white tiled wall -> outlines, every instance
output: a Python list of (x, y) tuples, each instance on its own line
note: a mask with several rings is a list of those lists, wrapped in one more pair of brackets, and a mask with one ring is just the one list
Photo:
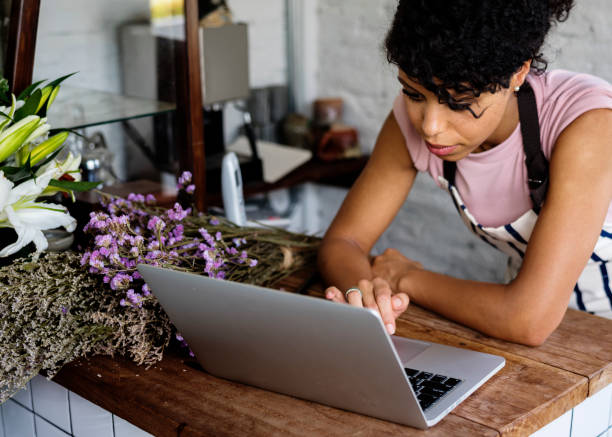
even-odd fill
[(584, 401), (580, 404), (557, 419), (534, 433), (531, 437), (612, 437), (612, 383)]
[(13, 400), (17, 401), (18, 402), (27, 408), (32, 409), (32, 403), (31, 386), (29, 382), (28, 383), (25, 388), (21, 390), (13, 396)]
[(4, 431), (6, 437), (36, 437), (34, 425), (34, 416), (32, 412), (14, 401), (9, 400), (2, 405), (2, 413), (4, 421)]
[(35, 415), (35, 419), (36, 433), (38, 437), (69, 437), (70, 435), (51, 423), (39, 416)]
[(112, 414), (89, 401), (74, 393), (69, 392), (73, 430), (74, 437), (113, 437), (113, 431)]
[(612, 400), (612, 384), (588, 398), (579, 405), (574, 408), (574, 414), (572, 424), (572, 432), (571, 437), (585, 437), (598, 436), (605, 432), (609, 426), (610, 409)]
[(533, 437), (570, 437), (573, 410), (570, 410), (560, 417), (542, 428), (530, 436)]
[(33, 400), (33, 411), (38, 415), (59, 427), (66, 432), (71, 433), (72, 431), (70, 420), (70, 409), (68, 399), (68, 390), (49, 380), (42, 376), (38, 375), (30, 381)]
[(74, 393), (70, 392), (58, 384), (41, 376), (37, 376), (28, 384), (26, 388), (15, 395), (0, 407), (0, 437), (151, 437), (151, 435), (126, 421), (116, 416)]
[(0, 406), (0, 437), (4, 437), (5, 436), (4, 431), (4, 423), (2, 411), (2, 409)]

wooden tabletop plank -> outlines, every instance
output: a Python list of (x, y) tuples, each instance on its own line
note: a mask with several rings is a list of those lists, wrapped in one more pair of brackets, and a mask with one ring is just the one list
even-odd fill
[(544, 344), (538, 347), (529, 347), (489, 337), (457, 323), (445, 319), (415, 305), (411, 305), (401, 318), (405, 320), (410, 320), (436, 330), (453, 334), (498, 349), (502, 349), (524, 357), (587, 377), (589, 381), (589, 396), (612, 383), (612, 320), (602, 318), (584, 312), (568, 309), (559, 327), (555, 330)]
[(498, 431), (458, 416), (448, 416), (442, 423), (425, 431), (377, 419), (217, 378), (197, 368), (197, 364), (176, 350), (168, 352), (158, 366), (146, 370), (125, 359), (100, 356), (87, 360), (80, 360), (64, 367), (53, 380), (58, 383), (156, 436), (234, 436), (238, 435), (263, 436), (361, 435), (366, 436), (444, 436), (453, 435), (498, 436)]

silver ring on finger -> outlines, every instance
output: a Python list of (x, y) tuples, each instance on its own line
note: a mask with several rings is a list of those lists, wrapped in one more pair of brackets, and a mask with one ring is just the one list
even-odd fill
[(358, 292), (361, 298), (363, 298), (363, 294), (361, 290), (359, 288), (355, 287), (352, 287), (345, 291), (345, 297), (347, 300), (348, 301), (349, 294), (352, 292)]

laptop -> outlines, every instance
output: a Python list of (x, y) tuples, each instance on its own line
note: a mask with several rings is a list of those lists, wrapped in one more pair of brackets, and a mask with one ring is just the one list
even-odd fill
[(200, 364), (206, 371), (215, 376), (378, 418), (423, 429), (431, 427), (505, 365), (503, 357), (422, 341), (389, 335), (377, 313), (371, 310), (333, 302), (318, 298), (140, 264), (138, 269), (181, 335), (185, 338)]

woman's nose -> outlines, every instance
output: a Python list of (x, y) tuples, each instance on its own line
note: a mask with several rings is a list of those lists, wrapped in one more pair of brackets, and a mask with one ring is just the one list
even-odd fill
[(438, 102), (427, 102), (423, 107), (422, 120), (421, 127), (424, 137), (434, 139), (439, 133), (443, 132), (446, 124), (446, 112), (443, 105)]

